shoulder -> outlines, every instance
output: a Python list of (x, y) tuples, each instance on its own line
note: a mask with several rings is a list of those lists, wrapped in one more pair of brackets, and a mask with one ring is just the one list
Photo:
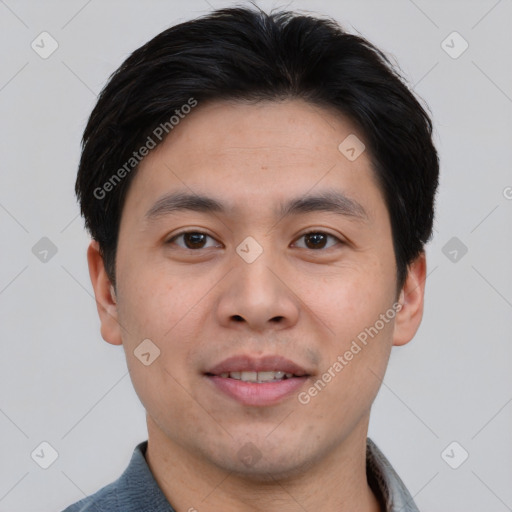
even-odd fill
[(126, 495), (130, 493), (130, 487), (136, 482), (141, 479), (141, 470), (144, 466), (144, 454), (147, 441), (141, 443), (135, 447), (128, 465), (122, 474), (116, 480), (101, 488), (91, 495), (87, 496), (72, 504), (61, 512), (115, 512), (119, 511), (126, 512), (124, 508)]
[(118, 511), (117, 491), (118, 481), (115, 481), (98, 490), (98, 491), (91, 495), (86, 497), (64, 509), (62, 512), (114, 512)]
[(155, 479), (145, 459), (145, 455), (147, 447), (147, 441), (143, 441), (135, 447), (130, 462), (121, 476), (115, 481), (98, 490), (94, 493), (67, 507), (63, 512), (141, 512), (145, 511), (158, 512), (174, 512)]

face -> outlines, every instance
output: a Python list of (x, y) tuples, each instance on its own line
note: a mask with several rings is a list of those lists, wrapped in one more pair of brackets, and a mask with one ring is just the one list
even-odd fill
[[(111, 343), (123, 344), (133, 385), (147, 412), (149, 433), (211, 465), (243, 475), (290, 474), (323, 460), (357, 432), (365, 438), (370, 408), (384, 375), (392, 345), (403, 344), (413, 337), (421, 319), (424, 269), (423, 258), (412, 266), (402, 299), (402, 310), (397, 313), (396, 274), (390, 219), (366, 151), (352, 161), (337, 148), (352, 133), (364, 142), (364, 138), (348, 121), (321, 108), (297, 100), (253, 104), (222, 102), (199, 105), (141, 164), (126, 197), (120, 226), (116, 268), (117, 287), (114, 301), (100, 295), (109, 285), (96, 254), (90, 247), (91, 278), (101, 302), (102, 336)], [(176, 193), (192, 197), (177, 203)], [(198, 201), (199, 195), (213, 201)], [(249, 382), (271, 379), (275, 382)]]

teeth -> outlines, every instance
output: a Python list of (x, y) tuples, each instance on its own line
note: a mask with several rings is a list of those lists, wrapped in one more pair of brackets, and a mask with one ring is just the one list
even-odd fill
[(221, 373), (220, 377), (226, 378), (230, 378), (247, 382), (270, 382), (278, 380), (282, 380), (284, 377), (289, 378), (293, 377), (293, 373), (286, 373), (282, 371), (264, 371), (260, 372), (248, 371), (243, 371), (241, 372), (237, 372)]
[(284, 372), (280, 371), (266, 371), (262, 372), (258, 372), (257, 375), (257, 380), (261, 382), (263, 381), (280, 380), (284, 377)]
[(240, 380), (247, 382), (257, 382), (258, 380), (258, 372), (248, 371), (242, 371), (244, 372), (240, 372)]

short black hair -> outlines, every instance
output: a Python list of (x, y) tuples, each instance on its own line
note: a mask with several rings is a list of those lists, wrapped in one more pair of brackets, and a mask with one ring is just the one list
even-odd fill
[(127, 191), (141, 158), (138, 152), (151, 139), (155, 145), (166, 137), (153, 137), (159, 126), (167, 133), (174, 127), (172, 120), (187, 105), (225, 99), (247, 101), (301, 99), (345, 116), (361, 132), (390, 216), (397, 271), (397, 290), (401, 289), (405, 281), (408, 266), (424, 249), (424, 245), (432, 235), (435, 196), (439, 177), (439, 159), (432, 140), (432, 123), (427, 113), (406, 84), (407, 80), (397, 70), (386, 55), (363, 37), (348, 33), (334, 19), (287, 11), (273, 11), (268, 13), (254, 6), (224, 8), (167, 29), (133, 52), (111, 76), (100, 94), (83, 134), (81, 156), (75, 189), (88, 232), (98, 242), (108, 276), (115, 287), (115, 259), (121, 214)]

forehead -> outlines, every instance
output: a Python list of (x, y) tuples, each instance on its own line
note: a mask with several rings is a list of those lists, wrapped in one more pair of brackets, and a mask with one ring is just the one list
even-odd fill
[(198, 195), (214, 190), (218, 194), (234, 198), (230, 205), (238, 199), (242, 206), (263, 208), (267, 203), (276, 212), (276, 201), (284, 205), (284, 198), (301, 196), (309, 192), (335, 190), (357, 201), (357, 196), (379, 194), (367, 151), (351, 162), (340, 150), (340, 145), (349, 137), (357, 137), (362, 143), (363, 137), (348, 120), (321, 107), (297, 99), (279, 102), (265, 101), (254, 104), (230, 101), (214, 102), (199, 106), (176, 126), (167, 138), (142, 161), (130, 188), (126, 203), (135, 195), (138, 199), (137, 203), (148, 207), (148, 201), (156, 202), (164, 195), (176, 190)]
[[(273, 164), (292, 164), (296, 161), (307, 161), (312, 159), (319, 163), (332, 161), (333, 156), (339, 157), (339, 144), (348, 136), (357, 132), (348, 119), (326, 109), (298, 99), (278, 101), (261, 101), (257, 103), (251, 103), (239, 101), (221, 101), (211, 102), (199, 106), (177, 126), (164, 142), (163, 147), (172, 145), (178, 151), (195, 148), (188, 156), (191, 164), (213, 154), (229, 159), (232, 154), (238, 157), (256, 155), (263, 164), (271, 158)], [(357, 133), (358, 138), (363, 139), (362, 134)]]

